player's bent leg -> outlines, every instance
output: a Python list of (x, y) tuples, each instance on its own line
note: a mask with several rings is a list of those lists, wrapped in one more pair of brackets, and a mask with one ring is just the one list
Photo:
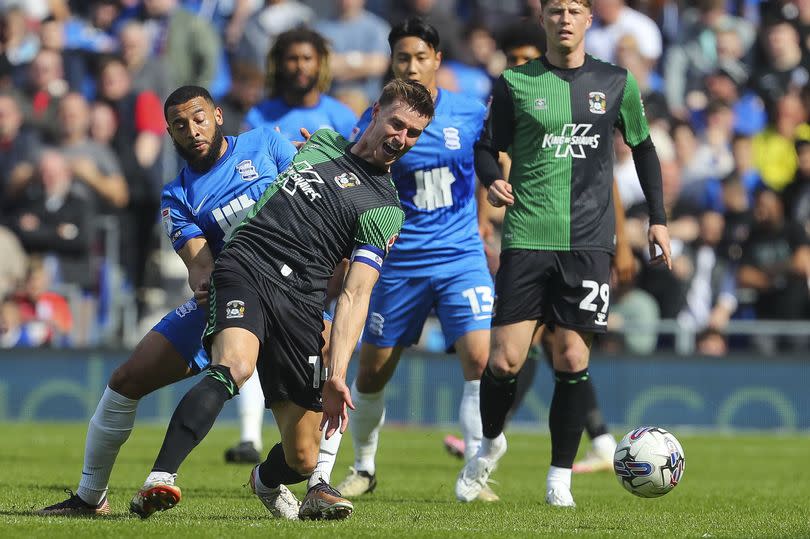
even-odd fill
[[(290, 401), (273, 403), (272, 409), (281, 433), (281, 444), (276, 445), (266, 461), (257, 467), (257, 476), (268, 491), (282, 486), (304, 481), (314, 471), (321, 438), (320, 423), (322, 414), (304, 408)], [(295, 517), (303, 519), (340, 519), (349, 517), (354, 509), (352, 503), (344, 498), (324, 480), (309, 488), (307, 494), (300, 507), (295, 506)], [(285, 508), (285, 517), (292, 512), (292, 506), (288, 504)]]
[(141, 341), (127, 360), (114, 371), (90, 421), (87, 432), (82, 475), (77, 492), (64, 501), (40, 510), (39, 515), (89, 516), (109, 514), (109, 505), (106, 497), (110, 475), (119, 451), (128, 438), (134, 426), (136, 410), (139, 399), (158, 388), (164, 387), (193, 374), (186, 361), (165, 336), (151, 330)]
[(551, 435), (552, 457), (546, 485), (546, 502), (552, 506), (565, 507), (574, 507), (575, 503), (570, 493), (572, 468), (584, 426), (587, 409), (587, 388), (585, 384), (589, 379), (588, 364), (593, 335), (587, 332), (558, 327), (554, 330), (553, 361), (555, 376), (555, 386), (549, 413), (549, 426)]
[(238, 393), (238, 389), (254, 371), (260, 343), (257, 337), (249, 330), (239, 327), (228, 327), (213, 335), (211, 350), (212, 363), (199, 383), (189, 390), (178, 405), (171, 419), (163, 444), (153, 467), (143, 486), (130, 502), (130, 510), (145, 519), (155, 512), (174, 507), (180, 500), (180, 490), (174, 485), (178, 469), (187, 456), (207, 435), (226, 402)]

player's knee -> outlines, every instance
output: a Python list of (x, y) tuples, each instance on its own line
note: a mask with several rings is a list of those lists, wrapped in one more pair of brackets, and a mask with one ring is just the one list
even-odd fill
[(583, 349), (575, 346), (568, 346), (561, 349), (559, 353), (553, 358), (554, 369), (559, 371), (568, 372), (578, 372), (588, 367), (589, 351), (587, 348)]
[(512, 377), (516, 376), (519, 370), (516, 366), (512, 365), (505, 361), (500, 362), (494, 361), (489, 362), (489, 368), (495, 378), (500, 379), (512, 378)]
[(145, 391), (134, 375), (134, 374), (128, 363), (124, 363), (116, 368), (113, 372), (107, 384), (111, 389), (124, 396), (131, 399), (139, 399), (145, 396)]
[(227, 361), (221, 361), (220, 365), (226, 365), (229, 369), (232, 380), (241, 388), (244, 384), (252, 375), (255, 369), (255, 366), (250, 364), (250, 362), (237, 360), (234, 360)]

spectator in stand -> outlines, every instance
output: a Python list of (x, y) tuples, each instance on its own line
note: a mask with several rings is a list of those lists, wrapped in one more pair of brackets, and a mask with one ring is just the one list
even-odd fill
[(60, 53), (52, 50), (43, 49), (38, 52), (29, 66), (29, 78), (25, 95), (26, 101), (27, 122), (33, 127), (38, 130), (45, 141), (52, 143), (58, 139), (58, 129), (57, 112), (59, 100), (69, 89), (68, 84), (64, 78), (62, 57)]
[(70, 89), (77, 90), (83, 90), (90, 73), (85, 52), (74, 48), (68, 48), (66, 41), (66, 27), (64, 22), (50, 16), (42, 21), (39, 27), (39, 38), (41, 50), (52, 50), (61, 56), (64, 69), (64, 77)]
[(749, 238), (743, 246), (741, 263), (737, 274), (738, 286), (755, 289), (758, 293), (754, 311), (758, 319), (795, 320), (810, 317), (810, 297), (808, 293), (808, 279), (810, 275), (810, 243), (803, 227), (785, 220), (782, 202), (778, 194), (770, 189), (760, 189), (755, 198), (754, 221)]
[[(746, 80), (743, 74), (721, 67), (705, 77), (705, 86), (702, 98), (708, 103), (715, 100), (724, 103), (732, 108), (734, 115), (734, 132), (741, 135), (752, 136), (764, 129), (767, 123), (767, 116), (762, 99), (756, 93), (745, 88)], [(706, 107), (692, 112), (691, 121), (698, 129), (704, 128), (706, 124)]]
[(365, 10), (365, 0), (338, 0), (337, 5), (337, 15), (333, 18), (316, 21), (314, 28), (330, 43), (330, 68), (333, 78), (330, 94), (341, 100), (344, 94), (362, 94), (367, 105), (380, 95), (383, 77), (389, 66), (390, 51), (387, 39), (390, 27), (385, 20)]
[(682, 197), (688, 197), (700, 211), (705, 195), (707, 182), (718, 181), (734, 171), (734, 160), (732, 149), (734, 114), (730, 106), (720, 101), (713, 101), (706, 108), (706, 127), (702, 134), (697, 140), (697, 145), (690, 158), (690, 175), (683, 178)]
[(91, 265), (90, 250), (93, 233), (91, 223), (94, 210), (92, 203), (72, 190), (73, 180), (69, 164), (63, 155), (55, 150), (50, 149), (42, 151), (38, 164), (37, 184), (13, 210), (7, 213), (7, 225), (16, 233), (27, 252), (44, 256), (52, 256), (58, 265), (57, 274), (63, 282), (76, 284), (85, 289), (90, 289), (96, 281)]
[(717, 68), (719, 60), (717, 45), (717, 32), (732, 31), (738, 33), (743, 52), (747, 52), (755, 42), (756, 28), (746, 20), (727, 13), (725, 0), (699, 0), (697, 9), (686, 10), (683, 19), (683, 30), (678, 42), (669, 49), (664, 62), (665, 94), (671, 111), (678, 118), (685, 119), (688, 115), (686, 96), (689, 92), (702, 84), (703, 77)]
[[(645, 108), (645, 112), (651, 125), (655, 125), (658, 120), (668, 118), (669, 113), (665, 96), (661, 91), (663, 85), (660, 77), (653, 73), (653, 64), (643, 55), (637, 38), (629, 34), (625, 34), (618, 39), (615, 46), (615, 61), (618, 65), (627, 69), (635, 76)], [(668, 122), (666, 128), (669, 129)]]
[(459, 59), (464, 57), (464, 47), (462, 43), (462, 25), (458, 16), (445, 6), (440, 5), (437, 0), (399, 0), (391, 3), (390, 8), (384, 12), (389, 24), (395, 25), (406, 19), (413, 17), (421, 18), (441, 32), (441, 40), (440, 49), (444, 60)]
[(80, 93), (69, 93), (60, 101), (58, 115), (61, 134), (59, 147), (69, 162), (75, 179), (80, 182), (76, 187), (84, 190), (88, 197), (95, 197), (100, 208), (106, 208), (108, 214), (111, 209), (120, 209), (127, 206), (129, 197), (128, 188), (117, 159), (111, 149), (89, 138), (90, 114), (89, 104)]
[(764, 130), (753, 137), (753, 146), (754, 166), (759, 172), (763, 181), (769, 188), (780, 191), (793, 180), (797, 169), (797, 160), (795, 144), (795, 140), (810, 140), (810, 126), (806, 123), (807, 115), (800, 98), (795, 93), (788, 93), (778, 99), (773, 107), (769, 112), (769, 126)]
[(437, 82), (439, 86), (448, 90), (466, 95), (486, 104), (490, 98), (493, 80), (498, 77), (506, 66), (505, 56), (498, 49), (497, 44), (492, 34), (486, 26), (480, 23), (473, 22), (464, 27), (463, 38), (463, 55), (457, 59), (451, 59), (444, 62), (437, 73)]
[(796, 147), (798, 162), (797, 172), (793, 180), (783, 191), (782, 197), (788, 220), (803, 227), (806, 233), (810, 237), (810, 141), (804, 140), (797, 140)]
[(304, 128), (311, 133), (322, 127), (333, 129), (348, 139), (352, 134), (357, 118), (349, 108), (335, 99), (325, 94), (330, 82), (329, 53), (325, 40), (320, 34), (308, 29), (289, 30), (281, 34), (268, 55), (267, 64), (267, 81), (269, 98), (260, 102), (249, 111), (245, 119), (246, 129), (252, 129), (269, 123), (290, 141), (304, 141), (299, 129)]
[(14, 295), (14, 300), (18, 305), (23, 322), (41, 324), (45, 332), (45, 343), (57, 346), (66, 345), (73, 327), (73, 317), (70, 306), (64, 296), (52, 290), (50, 277), (44, 261), (39, 257), (32, 257), (29, 262), (27, 278), (24, 285), (18, 293)]
[(698, 238), (686, 246), (684, 253), (684, 260), (688, 265), (688, 276), (685, 280), (686, 284), (685, 302), (677, 317), (678, 322), (684, 327), (700, 332), (708, 328), (720, 331), (725, 329), (737, 306), (734, 268), (718, 249), (723, 239), (725, 223), (722, 213), (707, 211), (701, 215), (699, 220), (700, 232)]
[(28, 31), (27, 15), (21, 7), (9, 7), (0, 13), (0, 51), (12, 70), (12, 77), (17, 85), (21, 86), (26, 79), (25, 68), (34, 58), (39, 48), (37, 37)]
[(233, 62), (230, 67), (231, 71), (231, 86), (228, 92), (218, 103), (223, 112), (223, 118), (222, 133), (227, 136), (237, 136), (241, 131), (247, 114), (262, 98), (264, 87), (264, 78), (263, 73), (248, 62)]
[(14, 291), (23, 280), (26, 274), (28, 263), (27, 256), (23, 248), (18, 239), (10, 229), (4, 226), (0, 226), (0, 253), (4, 253), (0, 260), (0, 298), (4, 298)]
[(265, 70), (268, 52), (274, 44), (278, 36), (284, 32), (310, 24), (315, 18), (315, 13), (306, 5), (296, 0), (265, 0), (263, 6), (251, 16), (245, 25), (244, 32), (235, 53), (237, 59), (253, 63), (258, 69)]
[(111, 106), (115, 113), (117, 129), (112, 140), (112, 147), (120, 161), (129, 192), (129, 202), (122, 215), (122, 228), (138, 240), (125, 242), (122, 257), (128, 276), (136, 288), (144, 285), (145, 269), (149, 256), (158, 245), (156, 230), (160, 193), (163, 183), (163, 176), (159, 168), (159, 160), (165, 128), (161, 100), (155, 93), (150, 91), (137, 92), (133, 90), (129, 73), (121, 59), (109, 56), (101, 65), (99, 77), (99, 99)]
[(92, 140), (108, 148), (113, 148), (113, 140), (118, 128), (118, 123), (114, 109), (107, 103), (100, 101), (94, 101), (90, 107), (90, 120), (89, 133)]
[(139, 92), (148, 90), (154, 92), (162, 98), (166, 97), (170, 91), (169, 70), (164, 58), (153, 55), (149, 36), (143, 23), (136, 20), (132, 20), (125, 23), (121, 28), (119, 34), (121, 56), (130, 74), (130, 78), (133, 82), (133, 90)]
[(140, 15), (150, 37), (151, 46), (154, 57), (163, 59), (169, 70), (169, 84), (172, 89), (184, 85), (210, 86), (215, 78), (219, 66), (221, 47), (219, 36), (210, 23), (179, 6), (177, 0), (143, 0)]
[(804, 53), (799, 40), (799, 35), (795, 27), (787, 21), (776, 23), (764, 29), (763, 34), (764, 61), (758, 62), (751, 79), (752, 87), (761, 97), (764, 101), (767, 109), (771, 110), (777, 101), (787, 93), (799, 90), (810, 82), (810, 55)]
[(40, 144), (40, 140), (37, 133), (32, 130), (23, 129), (23, 115), (16, 97), (9, 94), (0, 94), (0, 209), (8, 209), (15, 199), (19, 198), (34, 177), (34, 164), (36, 160)]
[(626, 5), (625, 0), (599, 0), (594, 3), (593, 13), (594, 17), (594, 27), (589, 30), (586, 35), (586, 49), (588, 53), (599, 58), (612, 63), (616, 63), (616, 49), (621, 38), (626, 35), (630, 35), (634, 37), (639, 47), (639, 52), (650, 68), (655, 66), (662, 53), (662, 35), (658, 27), (650, 17)]
[(23, 348), (29, 348), (42, 346), (45, 343), (47, 334), (43, 325), (35, 323), (24, 323), (20, 307), (10, 296), (2, 300), (0, 304), (0, 349)]

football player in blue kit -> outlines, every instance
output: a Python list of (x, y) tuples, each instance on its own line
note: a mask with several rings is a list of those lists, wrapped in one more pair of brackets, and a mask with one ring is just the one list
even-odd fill
[(206, 89), (195, 86), (183, 86), (174, 91), (164, 104), (168, 132), (178, 153), (188, 164), (173, 181), (164, 187), (161, 208), (162, 223), (175, 249), (188, 268), (188, 284), (194, 292), (194, 297), (167, 315), (144, 336), (127, 361), (114, 370), (88, 427), (82, 476), (77, 492), (64, 501), (40, 510), (40, 515), (104, 515), (110, 512), (107, 496), (109, 478), (119, 450), (129, 436), (134, 424), (138, 401), (153, 391), (198, 373), (207, 367), (210, 362), (200, 343), (207, 318), (207, 288), (214, 261), (232, 231), (279, 173), (289, 166), (297, 149), (270, 126), (253, 130), (236, 137), (222, 136), (222, 113)]
[(303, 128), (313, 133), (320, 128), (333, 129), (348, 139), (357, 120), (355, 113), (340, 101), (326, 94), (330, 85), (329, 52), (326, 41), (321, 35), (311, 29), (301, 28), (287, 31), (279, 35), (268, 55), (267, 68), (268, 93), (270, 97), (258, 103), (247, 114), (244, 122), (247, 129), (269, 124), (290, 140), (298, 142), (305, 141), (299, 129)]
[[(479, 407), (479, 381), (487, 360), (493, 301), (493, 286), (478, 229), (473, 147), (483, 128), (487, 108), (476, 100), (437, 88), (435, 76), (441, 62), (438, 31), (422, 20), (413, 17), (394, 27), (388, 37), (392, 52), (392, 70), (396, 78), (418, 81), (430, 90), (435, 102), (435, 116), (415, 146), (392, 167), (392, 173), (406, 217), (400, 236), (391, 250), (373, 292), (363, 336), (358, 373), (351, 389), (356, 410), (351, 415), (351, 431), (356, 459), (349, 474), (337, 488), (344, 496), (351, 497), (372, 491), (376, 485), (375, 458), (379, 433), (385, 416), (384, 387), (393, 374), (403, 349), (417, 342), (428, 314), (434, 309), (441, 323), (447, 349), (455, 348), (461, 360), (464, 382), (459, 414), (468, 454), (475, 455), (482, 436)], [(361, 133), (369, 124), (371, 114), (367, 110), (354, 130)], [(482, 492), (481, 499), (495, 500), (497, 496), (490, 490)]]

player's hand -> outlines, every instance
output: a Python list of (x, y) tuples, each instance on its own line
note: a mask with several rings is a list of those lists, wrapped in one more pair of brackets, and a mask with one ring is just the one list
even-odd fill
[(632, 281), (636, 273), (636, 261), (631, 248), (627, 243), (623, 242), (617, 244), (615, 254), (613, 260), (613, 269), (615, 270), (617, 279), (620, 284), (626, 284)]
[(202, 281), (194, 291), (194, 298), (198, 306), (203, 306), (207, 305), (209, 297), (209, 281)]
[(302, 127), (299, 131), (301, 135), (305, 140), (303, 141), (292, 141), (292, 144), (297, 148), (295, 149), (300, 150), (312, 136), (310, 132), (306, 128)]
[[(648, 233), (648, 238), (650, 258), (650, 263), (653, 265), (665, 264), (671, 271), (672, 267), (671, 251), (669, 234), (666, 225), (655, 224), (657, 225), (650, 225)], [(661, 249), (661, 254), (656, 256), (656, 246)]]
[(514, 197), (512, 193), (512, 186), (504, 180), (498, 179), (493, 182), (487, 193), (487, 199), (490, 204), (495, 207), (510, 206), (514, 204)]
[(337, 377), (332, 377), (325, 383), (322, 394), (323, 411), (320, 431), (326, 429), (325, 437), (328, 439), (339, 429), (341, 433), (345, 432), (348, 424), (348, 415), (347, 406), (353, 410), (356, 409), (351, 398), (351, 392), (344, 380)]

